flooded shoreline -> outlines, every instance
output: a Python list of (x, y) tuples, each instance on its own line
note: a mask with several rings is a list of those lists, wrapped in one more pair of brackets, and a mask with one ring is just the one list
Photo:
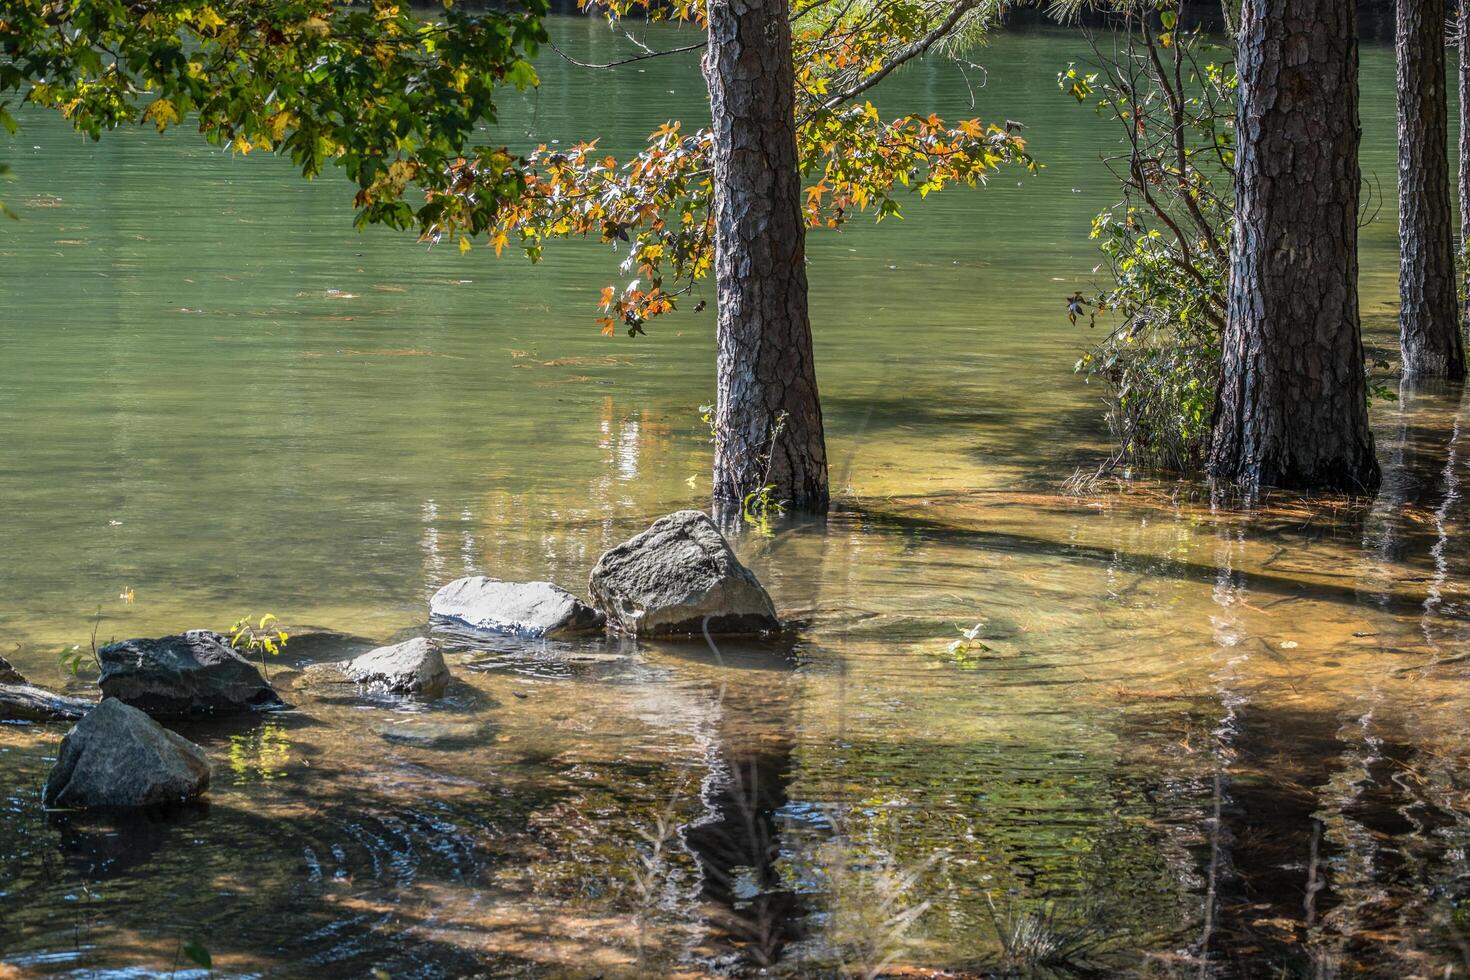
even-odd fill
[[(27, 120), (0, 277), (14, 321), (1, 364), (0, 651), (37, 683), (93, 697), (93, 678), (58, 663), (100, 617), (98, 641), (208, 628), (271, 611), (300, 633), (267, 665), (292, 709), (237, 724), (181, 725), (216, 766), (208, 804), (167, 820), (114, 821), (43, 812), (39, 793), (65, 726), (0, 726), (0, 974), (123, 977), (191, 972), (182, 945), (203, 942), (224, 976), (738, 976), (749, 975), (1462, 976), (1470, 967), (1470, 724), (1463, 706), (1470, 645), (1470, 404), (1460, 390), (1410, 392), (1372, 407), (1385, 487), (1378, 497), (1212, 501), (1204, 486), (1143, 477), (1074, 497), (1062, 485), (1109, 451), (1098, 399), (1070, 370), (1094, 335), (1066, 324), (1063, 300), (1098, 264), (1082, 215), (1115, 192), (1095, 161), (1112, 132), (1054, 92), (1055, 71), (1083, 55), (1071, 35), (1037, 30), (995, 39), (978, 112), (1024, 119), (1046, 171), (1021, 185), (934, 196), (902, 221), (811, 238), (813, 309), (836, 502), (830, 518), (733, 527), (732, 542), (793, 628), (784, 642), (512, 641), (450, 645), (454, 684), (434, 703), (307, 690), (301, 670), (425, 633), (433, 590), (464, 574), (549, 579), (580, 593), (598, 555), (663, 513), (707, 503), (711, 451), (698, 408), (713, 392), (711, 321), (691, 315), (633, 343), (604, 341), (587, 314), (613, 263), (600, 248), (570, 249), (533, 268), (350, 232), (338, 186), (143, 132), (79, 149), (61, 125)], [(507, 109), (507, 127), (536, 138), (574, 139), (595, 118), (627, 145), (704, 98), (690, 64), (591, 85), (549, 68), (542, 91)], [(1364, 228), (1363, 292), (1373, 346), (1391, 343), (1393, 215)], [(1391, 51), (1364, 49), (1365, 105), (1365, 171), (1392, 172)], [(894, 100), (919, 92), (946, 113), (972, 97), (960, 78), (923, 65), (894, 78)], [(573, 51), (595, 58), (606, 31), (558, 21)], [(658, 119), (639, 109), (642, 91), (660, 95)]]

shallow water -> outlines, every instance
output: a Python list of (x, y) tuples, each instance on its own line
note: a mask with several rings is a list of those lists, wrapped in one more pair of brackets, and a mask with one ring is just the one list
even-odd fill
[[(1213, 508), (1193, 485), (1148, 483), (1077, 499), (1056, 488), (1107, 446), (1096, 397), (1069, 370), (1088, 333), (1065, 325), (1063, 299), (1092, 275), (1086, 219), (1114, 193), (1096, 163), (1112, 131), (1055, 91), (1054, 74), (1086, 49), (1067, 33), (1005, 34), (974, 56), (978, 113), (1024, 120), (1046, 171), (914, 204), (906, 221), (812, 236), (813, 311), (839, 503), (831, 519), (737, 533), (736, 546), (798, 628), (785, 644), (490, 644), (449, 657), (458, 680), (441, 702), (365, 701), (296, 689), (298, 668), (422, 630), (430, 592), (463, 573), (550, 578), (576, 589), (600, 552), (669, 510), (706, 503), (710, 451), (697, 408), (713, 393), (711, 315), (682, 314), (638, 341), (601, 339), (589, 314), (614, 264), (596, 245), (553, 248), (541, 267), (421, 248), (389, 233), (353, 234), (341, 182), (301, 183), (280, 160), (226, 157), (187, 138), (127, 132), (93, 146), (43, 116), (26, 118), (5, 195), (23, 219), (0, 230), (0, 291), (6, 313), (0, 372), (0, 647), (34, 681), (88, 691), (56, 663), (60, 649), (99, 638), (153, 635), (271, 612), (303, 630), (270, 669), (296, 709), (251, 723), (182, 729), (209, 749), (217, 771), (208, 806), (181, 817), (120, 822), (43, 814), (38, 795), (61, 731), (0, 726), (0, 960), (25, 974), (146, 975), (186, 964), (180, 945), (200, 940), (229, 975), (608, 975), (952, 969), (1037, 974), (1458, 976), (1470, 969), (1470, 742), (1467, 738), (1470, 404), (1456, 391), (1422, 393), (1374, 409), (1386, 484), (1377, 501), (1275, 499), (1250, 512)], [(573, 139), (602, 128), (620, 151), (668, 117), (697, 118), (702, 91), (691, 63), (588, 78), (547, 57), (541, 93), (509, 108), (505, 140)], [(1392, 187), (1392, 58), (1379, 46), (1364, 51), (1366, 168)], [(1386, 343), (1395, 273), (1391, 208), (1364, 231), (1364, 304), (1376, 342)], [(899, 76), (883, 107), (966, 111), (972, 90), (954, 69), (926, 65)], [(611, 55), (612, 39), (598, 25), (563, 19), (556, 36), (579, 55)], [(984, 647), (949, 649), (975, 623)]]

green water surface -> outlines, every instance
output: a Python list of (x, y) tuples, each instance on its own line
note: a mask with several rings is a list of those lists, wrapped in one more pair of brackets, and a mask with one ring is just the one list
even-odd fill
[[(1055, 73), (1089, 54), (1077, 33), (1034, 29), (998, 35), (965, 72), (939, 61), (905, 70), (879, 93), (882, 109), (1021, 120), (1043, 171), (911, 202), (906, 219), (810, 236), (812, 318), (838, 504), (831, 519), (735, 533), (735, 544), (796, 628), (783, 644), (482, 644), (450, 655), (457, 684), (433, 705), (318, 694), (295, 685), (299, 667), (423, 630), (433, 590), (464, 573), (552, 580), (578, 590), (599, 554), (668, 510), (706, 506), (711, 452), (699, 407), (713, 398), (713, 313), (678, 313), (637, 339), (600, 337), (593, 306), (620, 258), (594, 242), (552, 246), (540, 266), (350, 228), (351, 187), (332, 176), (304, 183), (282, 159), (224, 154), (186, 133), (121, 132), (94, 144), (36, 113), (4, 152), (18, 176), (3, 194), (21, 217), (0, 230), (0, 651), (36, 682), (91, 693), (56, 662), (72, 644), (213, 627), (270, 611), (304, 632), (271, 667), (294, 710), (246, 724), (188, 728), (216, 765), (208, 809), (167, 819), (101, 820), (43, 814), (38, 793), (62, 732), (39, 725), (0, 729), (0, 973), (138, 977), (171, 969), (184, 942), (202, 941), (227, 975), (675, 975), (960, 970), (1050, 975), (1455, 975), (1469, 967), (1470, 725), (1463, 707), (1470, 565), (1463, 537), (1470, 409), (1456, 392), (1427, 392), (1374, 408), (1387, 482), (1378, 501), (1275, 501), (1247, 514), (1213, 508), (1197, 486), (1157, 482), (1081, 499), (1059, 494), (1060, 482), (1107, 451), (1099, 397), (1070, 368), (1094, 334), (1065, 320), (1065, 297), (1095, 278), (1089, 218), (1119, 194), (1098, 159), (1116, 149), (1116, 130), (1057, 91)], [(600, 135), (610, 152), (625, 152), (666, 119), (700, 120), (705, 94), (692, 58), (588, 74), (545, 54), (539, 92), (509, 96), (499, 138), (517, 148)], [(1371, 343), (1392, 345), (1395, 276), (1392, 51), (1364, 48), (1364, 166), (1383, 206), (1364, 231), (1362, 293)], [(554, 38), (582, 60), (607, 60), (623, 48), (598, 21), (555, 19)], [(983, 645), (950, 646), (977, 623)]]

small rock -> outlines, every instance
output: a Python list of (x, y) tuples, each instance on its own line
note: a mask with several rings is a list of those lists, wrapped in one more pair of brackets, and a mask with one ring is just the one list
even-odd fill
[(394, 693), (432, 696), (443, 692), (451, 678), (448, 668), (437, 646), (426, 638), (417, 638), (395, 645), (379, 648), (343, 664), (343, 673), (350, 679), (362, 685), (381, 689)]
[(772, 600), (752, 573), (739, 562), (724, 537), (706, 514), (696, 511), (682, 511), (657, 520), (649, 529), (605, 553), (591, 572), (588, 592), (614, 628), (639, 636), (697, 634), (707, 627), (712, 634), (756, 634), (780, 629)]
[(402, 643), (375, 649), (353, 660), (309, 666), (303, 673), (301, 683), (306, 686), (353, 683), (390, 693), (435, 697), (443, 692), (452, 677), (437, 645), (427, 639), (417, 638)]
[(42, 793), (47, 807), (139, 807), (182, 803), (198, 798), (210, 784), (211, 767), (203, 749), (160, 725), (145, 713), (114, 698), (107, 698), (80, 720), (64, 737), (58, 757)]
[(22, 685), (28, 683), (23, 675), (12, 666), (4, 657), (0, 657), (0, 684), (7, 684)]
[(156, 639), (134, 639), (106, 646), (98, 652), (103, 669), (98, 682), (104, 697), (114, 697), (157, 718), (178, 718), (241, 713), (285, 707), (279, 697), (253, 665), (230, 646), (226, 638), (212, 631), (196, 630)]
[(430, 611), (433, 616), (478, 630), (527, 638), (555, 639), (600, 631), (605, 623), (602, 615), (572, 594), (549, 582), (508, 582), (483, 576), (460, 578), (444, 586), (430, 599)]

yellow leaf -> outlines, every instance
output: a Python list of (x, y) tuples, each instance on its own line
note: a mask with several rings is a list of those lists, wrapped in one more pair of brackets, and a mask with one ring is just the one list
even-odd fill
[(294, 117), (288, 112), (279, 112), (269, 118), (269, 123), (273, 140), (279, 142), (283, 137), (286, 130), (294, 121)]
[(471, 250), (472, 246), (469, 238), (465, 236), (461, 236), (459, 242), (459, 250), (462, 255)]
[(142, 120), (154, 122), (159, 132), (164, 132), (168, 125), (178, 122), (180, 117), (174, 104), (168, 98), (159, 98), (146, 107), (142, 115)]

